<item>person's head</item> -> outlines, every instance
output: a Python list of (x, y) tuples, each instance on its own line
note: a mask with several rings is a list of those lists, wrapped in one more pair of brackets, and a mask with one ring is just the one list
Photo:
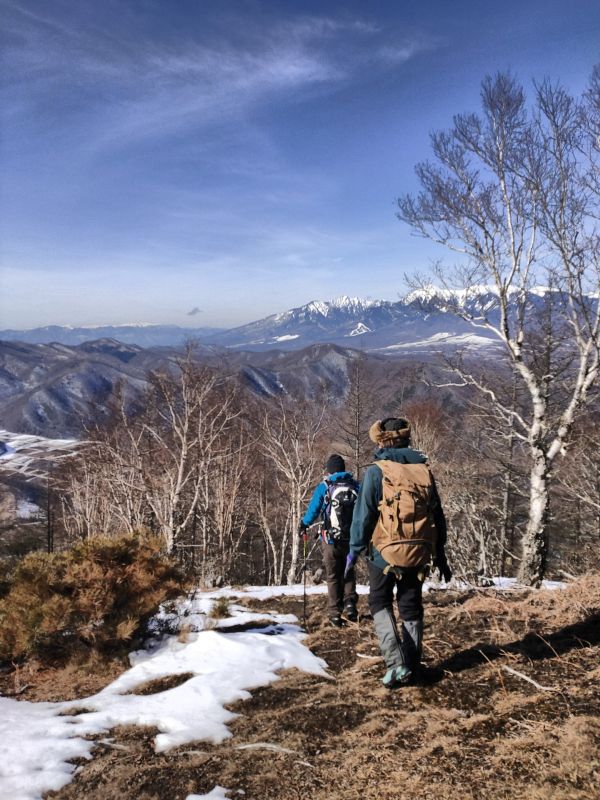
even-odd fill
[(369, 431), (369, 436), (371, 440), (381, 448), (392, 447), (407, 447), (410, 442), (410, 433), (411, 435), (410, 423), (405, 419), (397, 417), (390, 417), (382, 420), (377, 420), (371, 427)]
[(338, 454), (331, 454), (327, 460), (324, 465), (324, 473), (330, 475), (339, 472), (345, 472), (345, 462), (342, 456)]

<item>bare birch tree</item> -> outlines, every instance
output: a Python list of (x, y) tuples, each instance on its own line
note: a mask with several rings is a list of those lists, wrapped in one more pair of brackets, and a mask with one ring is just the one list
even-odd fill
[(151, 388), (147, 413), (140, 417), (135, 426), (130, 426), (124, 416), (123, 422), (129, 434), (134, 461), (138, 466), (138, 475), (148, 505), (152, 511), (167, 551), (171, 551), (179, 535), (187, 528), (196, 512), (203, 491), (209, 492), (205, 479), (215, 461), (231, 453), (228, 434), (233, 422), (239, 415), (234, 388), (223, 375), (206, 366), (197, 366), (189, 356), (178, 364), (178, 374), (156, 373), (150, 376)]
[(277, 502), (275, 495), (269, 496), (267, 475), (262, 474), (259, 483), (259, 488), (257, 494), (257, 524), (266, 545), (268, 570), (267, 575), (267, 583), (278, 583), (283, 571), (282, 565), (284, 554), (278, 547), (276, 531), (280, 526), (277, 514), (273, 515), (273, 504)]
[(133, 414), (122, 396), (115, 400), (112, 428), (87, 431), (90, 442), (84, 450), (75, 470), (68, 475), (64, 485), (65, 524), (74, 532), (86, 537), (92, 531), (100, 533), (131, 532), (148, 526), (163, 538), (166, 551), (171, 552), (186, 530), (199, 524), (204, 557), (209, 550), (222, 565), (229, 559), (226, 549), (234, 543), (233, 526), (240, 524), (243, 533), (245, 522), (237, 513), (236, 494), (240, 491), (244, 444), (239, 430), (233, 431), (240, 415), (236, 388), (226, 375), (208, 367), (196, 364), (190, 352), (176, 363), (173, 372), (150, 373), (141, 409)]
[(62, 479), (59, 494), (63, 525), (69, 539), (84, 539), (96, 533), (108, 534), (111, 526), (112, 518), (112, 510), (107, 500), (102, 472), (89, 449), (81, 448), (75, 463), (71, 465)]
[(213, 528), (215, 536), (215, 549), (217, 556), (220, 575), (227, 575), (237, 555), (249, 525), (252, 503), (248, 489), (249, 451), (246, 430), (240, 425), (235, 428), (235, 437), (228, 436), (228, 441), (222, 444), (222, 450), (210, 471), (210, 500)]
[(93, 535), (107, 535), (132, 534), (145, 529), (147, 521), (147, 508), (142, 490), (138, 483), (136, 470), (132, 467), (127, 443), (122, 436), (123, 432), (117, 424), (108, 429), (87, 430), (93, 438), (83, 443), (74, 458), (56, 474), (56, 488), (60, 499), (63, 527), (68, 537), (77, 539), (86, 538)]
[[(523, 541), (520, 580), (537, 586), (545, 572), (550, 478), (555, 459), (563, 453), (578, 411), (586, 405), (590, 389), (598, 375), (600, 339), (600, 283), (598, 217), (600, 210), (599, 134), (600, 130), (600, 73), (596, 72), (588, 95), (582, 100), (573, 99), (564, 89), (547, 81), (535, 86), (535, 102), (529, 111), (523, 90), (508, 74), (485, 79), (481, 88), (483, 115), (456, 115), (452, 129), (431, 135), (435, 162), (418, 164), (417, 172), (422, 188), (418, 195), (401, 197), (398, 216), (418, 233), (446, 247), (459, 256), (460, 265), (447, 272), (438, 267), (437, 276), (443, 290), (431, 299), (435, 306), (453, 313), (496, 336), (527, 397), (527, 408), (521, 413), (500, 400), (490, 385), (463, 369), (461, 383), (477, 386), (494, 404), (498, 414), (513, 426), (514, 436), (528, 445), (531, 464), (529, 476), (529, 517)], [(546, 326), (545, 359), (539, 359), (540, 318), (532, 290), (535, 284), (543, 284), (550, 293), (554, 319)], [(565, 352), (569, 358), (569, 370), (563, 369)]]
[(299, 538), (297, 534), (304, 504), (318, 472), (317, 468), (322, 452), (317, 445), (325, 427), (327, 406), (325, 402), (314, 405), (281, 397), (266, 407), (263, 412), (261, 446), (266, 462), (267, 469), (271, 471), (278, 490), (278, 501), (285, 510), (285, 517), (279, 535), (281, 554), (279, 558), (279, 574), (275, 576), (278, 581), (282, 581), (287, 547), (291, 540), (290, 559), (288, 563), (287, 580), (289, 585), (297, 580), (299, 551)]

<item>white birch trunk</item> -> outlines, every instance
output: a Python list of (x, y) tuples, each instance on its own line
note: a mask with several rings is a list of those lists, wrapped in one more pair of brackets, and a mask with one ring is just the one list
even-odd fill
[(543, 452), (538, 449), (530, 475), (530, 494), (528, 522), (522, 544), (522, 559), (519, 574), (519, 581), (525, 584), (539, 587), (545, 573), (547, 550), (546, 526), (548, 514), (549, 502), (548, 479), (549, 467)]

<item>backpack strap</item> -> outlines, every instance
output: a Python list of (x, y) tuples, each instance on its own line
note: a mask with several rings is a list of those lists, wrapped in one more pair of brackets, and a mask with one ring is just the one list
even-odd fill
[(328, 544), (333, 544), (334, 540), (329, 533), (329, 516), (331, 504), (331, 488), (334, 483), (326, 478), (322, 481), (325, 487), (324, 501), (322, 511), (322, 523), (320, 532), (322, 541)]

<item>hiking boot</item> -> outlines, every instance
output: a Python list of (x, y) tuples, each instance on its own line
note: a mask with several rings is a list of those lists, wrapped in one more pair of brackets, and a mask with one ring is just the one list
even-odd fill
[(329, 617), (329, 621), (331, 625), (337, 628), (339, 628), (343, 627), (343, 622), (342, 618), (339, 614), (337, 615), (331, 616)]
[(412, 670), (405, 666), (401, 665), (402, 666), (393, 667), (387, 670), (382, 680), (383, 683), (386, 688), (390, 689), (409, 684), (413, 676)]
[(356, 605), (353, 603), (347, 603), (345, 611), (345, 615), (348, 620), (352, 622), (358, 621), (358, 613)]

